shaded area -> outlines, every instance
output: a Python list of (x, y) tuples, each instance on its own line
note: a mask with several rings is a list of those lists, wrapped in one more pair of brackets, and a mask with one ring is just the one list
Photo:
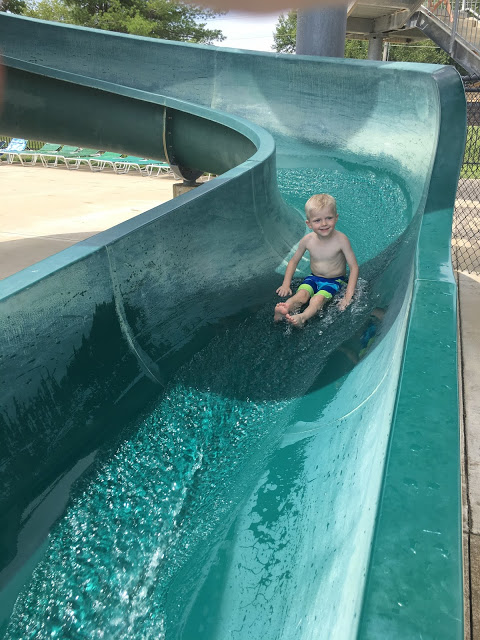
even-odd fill
[(0, 245), (1, 250), (0, 269), (0, 278), (4, 278), (32, 265), (41, 260), (97, 233), (96, 231), (90, 232), (87, 231), (75, 234), (63, 234), (56, 236), (49, 236), (30, 238), (24, 237), (20, 239), (6, 239), (4, 234), (0, 233), (0, 240), (3, 240)]

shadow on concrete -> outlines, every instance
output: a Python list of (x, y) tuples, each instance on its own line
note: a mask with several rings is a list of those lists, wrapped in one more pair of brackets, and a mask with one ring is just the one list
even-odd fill
[(101, 231), (86, 231), (78, 233), (69, 233), (45, 236), (28, 237), (0, 242), (0, 279), (3, 279), (73, 245), (100, 232)]

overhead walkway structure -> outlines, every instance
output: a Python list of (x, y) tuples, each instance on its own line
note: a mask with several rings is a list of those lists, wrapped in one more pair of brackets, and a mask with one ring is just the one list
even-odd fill
[(407, 43), (429, 38), (445, 51), (470, 74), (480, 74), (480, 2), (476, 0), (447, 0), (443, 1), (431, 0), (424, 4), (414, 1), (395, 2), (360, 0), (349, 5), (347, 23), (347, 38), (369, 38), (371, 58), (381, 59), (381, 41)]

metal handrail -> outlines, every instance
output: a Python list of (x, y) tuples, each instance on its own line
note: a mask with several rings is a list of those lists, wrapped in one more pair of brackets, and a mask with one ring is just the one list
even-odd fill
[(442, 22), (444, 27), (450, 32), (451, 36), (449, 47), (449, 53), (452, 54), (456, 38), (461, 38), (464, 42), (468, 43), (473, 50), (480, 53), (480, 0), (428, 0), (423, 8), (425, 12), (433, 15)]
[(452, 56), (458, 27), (459, 9), (459, 5), (460, 7), (459, 1), (455, 2), (454, 17), (454, 21), (452, 27), (450, 43), (449, 48), (449, 52)]

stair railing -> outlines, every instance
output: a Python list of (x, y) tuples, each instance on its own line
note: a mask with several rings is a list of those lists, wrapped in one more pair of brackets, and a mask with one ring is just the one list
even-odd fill
[(458, 0), (455, 1), (454, 15), (454, 19), (452, 27), (450, 43), (449, 50), (450, 55), (454, 54), (453, 53), (456, 36), (458, 32), (458, 28), (459, 10), (460, 4)]
[(437, 19), (441, 21), (446, 29), (451, 35), (449, 46), (449, 53), (452, 54), (456, 37), (459, 37), (471, 46), (475, 51), (480, 52), (480, 0), (428, 0), (423, 8), (426, 12), (434, 15)]

